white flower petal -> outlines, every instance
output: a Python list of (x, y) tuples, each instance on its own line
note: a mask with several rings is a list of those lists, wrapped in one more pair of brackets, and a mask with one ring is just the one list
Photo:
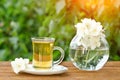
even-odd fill
[(86, 48), (95, 49), (95, 48), (100, 46), (100, 37), (105, 37), (105, 35), (103, 33), (103, 28), (102, 30), (103, 27), (100, 22), (96, 22), (95, 20), (86, 18), (84, 19), (83, 20), (82, 18), (81, 23), (76, 24), (75, 26), (77, 29), (77, 35), (80, 36), (79, 42), (76, 43), (79, 45), (81, 45)]
[(14, 72), (17, 74), (22, 70), (24, 70), (29, 62), (29, 60), (28, 59), (16, 58), (15, 61), (12, 61), (11, 64), (12, 67)]
[(24, 59), (25, 63), (28, 64), (29, 63), (29, 59)]

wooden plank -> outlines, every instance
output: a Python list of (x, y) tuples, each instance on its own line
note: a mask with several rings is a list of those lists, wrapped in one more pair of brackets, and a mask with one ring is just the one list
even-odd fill
[(101, 70), (97, 71), (84, 71), (80, 70), (73, 66), (74, 65), (70, 62), (64, 62), (61, 64), (67, 67), (68, 67), (69, 70), (65, 73), (57, 75), (45, 76), (38, 75), (34, 75), (23, 73), (18, 74), (18, 75), (14, 73), (11, 67), (10, 62), (0, 62), (0, 80), (60, 80), (64, 79), (65, 80), (120, 80), (120, 61), (109, 61)]

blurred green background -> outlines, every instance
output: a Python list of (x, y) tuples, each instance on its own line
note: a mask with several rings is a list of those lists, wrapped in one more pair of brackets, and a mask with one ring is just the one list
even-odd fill
[[(104, 27), (107, 40), (108, 40), (110, 47), (110, 56), (109, 60), (120, 60), (120, 1), (118, 0), (0, 0), (0, 61), (5, 61), (12, 60), (17, 57), (30, 58), (28, 59), (32, 60), (32, 48), (31, 37), (35, 36), (38, 37), (43, 37), (43, 36), (56, 38), (55, 46), (56, 45), (57, 45), (61, 47), (65, 50), (65, 59), (63, 60), (69, 60), (68, 53), (69, 55), (69, 44), (71, 40), (74, 36), (76, 32), (76, 30), (73, 26), (82, 19), (85, 18), (91, 18), (101, 22)], [(57, 51), (55, 55), (54, 53), (54, 58), (55, 58), (60, 54), (56, 54), (58, 53)]]

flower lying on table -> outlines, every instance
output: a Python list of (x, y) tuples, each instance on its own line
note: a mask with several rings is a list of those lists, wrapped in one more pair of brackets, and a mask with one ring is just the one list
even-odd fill
[(29, 59), (17, 58), (16, 57), (15, 61), (12, 61), (11, 64), (12, 67), (14, 72), (17, 74), (22, 70), (24, 70), (27, 66), (28, 63), (29, 65)]

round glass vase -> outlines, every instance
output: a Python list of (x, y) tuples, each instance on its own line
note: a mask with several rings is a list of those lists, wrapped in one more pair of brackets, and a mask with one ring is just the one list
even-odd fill
[(100, 47), (95, 48), (94, 50), (89, 49), (85, 49), (82, 45), (79, 45), (78, 47), (77, 42), (79, 38), (76, 36), (72, 39), (72, 40), (70, 44), (70, 48), (69, 55), (70, 59), (74, 65), (76, 67), (81, 70), (92, 71), (96, 71), (102, 68), (107, 61), (109, 57), (109, 46), (107, 41), (103, 36), (100, 40), (101, 44)]

